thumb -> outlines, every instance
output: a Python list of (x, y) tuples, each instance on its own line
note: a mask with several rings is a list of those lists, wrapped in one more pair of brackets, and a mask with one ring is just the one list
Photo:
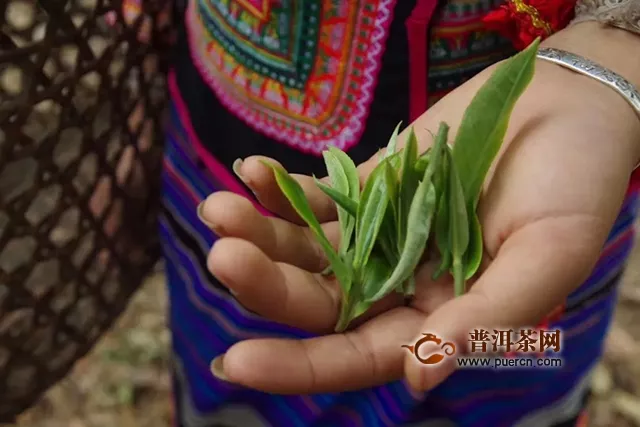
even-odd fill
[[(591, 231), (602, 229), (602, 225), (592, 218), (561, 217), (544, 219), (525, 226), (515, 232), (505, 241), (492, 262), (467, 293), (443, 304), (427, 318), (420, 333), (437, 335), (444, 342), (455, 343), (455, 354), (436, 364), (422, 364), (414, 354), (408, 354), (405, 363), (405, 375), (410, 386), (419, 392), (433, 389), (455, 371), (457, 358), (468, 349), (472, 332), (476, 329), (491, 331), (534, 327), (586, 279), (597, 260), (602, 243), (599, 234)], [(493, 346), (489, 342), (488, 350)]]

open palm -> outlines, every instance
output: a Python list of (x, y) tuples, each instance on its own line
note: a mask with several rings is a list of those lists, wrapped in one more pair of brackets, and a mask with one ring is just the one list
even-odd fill
[[(319, 274), (328, 264), (321, 249), (278, 188), (270, 169), (254, 158), (246, 159), (237, 170), (263, 205), (281, 218), (263, 217), (248, 200), (226, 191), (211, 195), (202, 206), (201, 215), (221, 237), (211, 250), (208, 268), (249, 309), (269, 319), (314, 333), (319, 337), (304, 340), (260, 339), (243, 341), (230, 348), (218, 366), (229, 381), (272, 393), (310, 393), (353, 390), (389, 382), (405, 377), (414, 388), (424, 391), (440, 383), (455, 369), (451, 362), (428, 368), (419, 364), (400, 346), (411, 343), (423, 332), (431, 332), (463, 346), (470, 330), (479, 327), (515, 327), (535, 325), (588, 276), (620, 208), (631, 171), (637, 160), (634, 146), (640, 133), (640, 126), (625, 102), (608, 89), (550, 64), (539, 63), (533, 81), (514, 109), (504, 147), (488, 179), (478, 210), (484, 234), (485, 258), (481, 271), (466, 295), (454, 299), (451, 281), (446, 277), (437, 282), (430, 281), (431, 267), (425, 264), (416, 271), (416, 296), (407, 307), (399, 296), (391, 295), (375, 305), (345, 333), (333, 334), (340, 307), (340, 292), (336, 282)], [(432, 141), (428, 131), (435, 132), (441, 120), (450, 124), (452, 138), (468, 103), (493, 70), (489, 68), (444, 98), (413, 124), (422, 150)], [(317, 188), (311, 177), (296, 175), (327, 235), (336, 245), (339, 232), (335, 204)], [(363, 179), (377, 162), (376, 156), (358, 167)], [(400, 135), (400, 147), (407, 133)], [(601, 103), (586, 102), (584, 97)]]

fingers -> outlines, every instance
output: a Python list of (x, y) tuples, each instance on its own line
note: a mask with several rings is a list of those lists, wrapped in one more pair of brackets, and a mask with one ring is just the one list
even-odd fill
[(208, 267), (211, 273), (230, 290), (243, 306), (268, 319), (304, 330), (317, 333), (326, 333), (331, 331), (338, 318), (340, 295), (336, 286), (329, 286), (330, 282), (320, 282), (320, 277), (290, 265), (274, 263), (266, 254), (250, 242), (235, 238), (223, 238), (218, 240), (209, 254)]
[[(203, 221), (221, 237), (234, 237), (244, 239), (251, 242), (274, 261), (288, 263), (312, 272), (321, 272), (327, 265), (327, 261), (323, 251), (308, 227), (296, 225), (279, 218), (267, 217), (258, 212), (253, 204), (244, 197), (228, 192), (217, 192), (208, 197), (199, 208), (199, 213)], [(323, 229), (330, 242), (337, 248), (339, 241), (339, 226), (337, 222), (331, 222), (323, 225)]]
[[(287, 220), (304, 226), (305, 223), (293, 208), (278, 186), (272, 170), (260, 161), (267, 161), (276, 164), (280, 164), (272, 159), (260, 156), (253, 156), (243, 160), (238, 159), (234, 165), (234, 171), (253, 192), (258, 200), (265, 208)], [(310, 176), (291, 174), (293, 178), (297, 180), (303, 189), (312, 209), (320, 223), (338, 219), (335, 205), (332, 200), (321, 191)]]
[(228, 381), (265, 392), (283, 394), (301, 394), (351, 391), (387, 383), (401, 378), (403, 373), (403, 360), (406, 350), (400, 347), (415, 335), (425, 317), (418, 311), (403, 307), (382, 314), (355, 330), (344, 334), (337, 334), (304, 340), (262, 339), (243, 341), (231, 347), (224, 356), (212, 362), (212, 370), (215, 375)]
[[(596, 261), (603, 242), (598, 237), (605, 228), (602, 222), (592, 217), (580, 216), (568, 216), (541, 220), (523, 227), (508, 238), (499, 250), (495, 259), (467, 294), (444, 304), (428, 317), (419, 333), (432, 333), (447, 341), (453, 341), (456, 345), (458, 354), (467, 348), (470, 332), (477, 328), (488, 330), (527, 327), (534, 327), (547, 314), (563, 301), (569, 293), (585, 280)], [(455, 356), (437, 365), (421, 365), (412, 354), (405, 359), (405, 370), (408, 382), (414, 389), (422, 391), (432, 389), (448, 377), (455, 368)], [(593, 235), (589, 230), (597, 230)]]

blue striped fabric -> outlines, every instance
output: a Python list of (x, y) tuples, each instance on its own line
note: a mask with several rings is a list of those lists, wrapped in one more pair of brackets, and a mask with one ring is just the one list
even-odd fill
[(160, 221), (170, 298), (170, 319), (176, 368), (177, 421), (184, 427), (213, 425), (223, 419), (217, 415), (233, 405), (239, 405), (249, 421), (237, 425), (340, 427), (345, 426), (395, 426), (413, 422), (433, 420), (443, 427), (448, 419), (462, 426), (513, 426), (524, 417), (537, 414), (548, 425), (561, 420), (565, 410), (546, 408), (582, 387), (585, 377), (601, 355), (603, 340), (612, 317), (620, 275), (633, 243), (633, 224), (637, 211), (638, 193), (633, 194), (626, 200), (593, 274), (567, 301), (567, 313), (550, 327), (564, 330), (563, 355), (564, 367), (560, 369), (460, 370), (430, 394), (415, 396), (400, 382), (359, 392), (310, 396), (274, 396), (217, 381), (209, 372), (209, 362), (239, 340), (263, 336), (305, 337), (309, 334), (269, 322), (243, 308), (206, 270), (206, 256), (216, 237), (196, 216), (196, 205), (212, 192), (227, 189), (228, 176), (215, 175), (202, 165), (194, 149), (198, 144), (186, 130), (185, 113), (176, 102), (172, 107), (168, 132), (164, 176), (164, 211)]

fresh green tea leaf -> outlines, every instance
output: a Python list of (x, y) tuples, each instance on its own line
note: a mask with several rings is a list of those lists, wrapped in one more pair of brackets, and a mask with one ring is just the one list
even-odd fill
[(274, 172), (275, 178), (278, 185), (283, 193), (289, 201), (294, 209), (308, 225), (321, 246), (345, 294), (348, 293), (352, 283), (352, 275), (351, 271), (336, 252), (327, 238), (310, 205), (302, 188), (298, 182), (289, 175), (285, 169), (278, 165), (267, 162), (262, 162), (267, 166), (271, 168)]
[(397, 204), (392, 201), (397, 200), (399, 187), (397, 166), (399, 166), (400, 154), (403, 152), (399, 151), (386, 158), (387, 166), (384, 167), (385, 180), (388, 193), (394, 193), (388, 195), (389, 200), (380, 231), (377, 244), (381, 247), (382, 251), (389, 263), (395, 263), (399, 257), (399, 250), (396, 243), (398, 238), (396, 234), (397, 228)]
[[(357, 168), (353, 161), (346, 153), (334, 146), (329, 146), (328, 151), (333, 154), (340, 163), (347, 178), (348, 184), (348, 192), (345, 193), (354, 201), (358, 203), (360, 192), (360, 180)], [(347, 221), (341, 242), (347, 242), (343, 245), (341, 245), (341, 252), (344, 253), (345, 249), (351, 246), (352, 239), (355, 231), (356, 218), (356, 214), (352, 214), (353, 218), (351, 218)], [(342, 207), (346, 209), (346, 207), (343, 203)], [(336, 199), (333, 200), (337, 203)]]
[(378, 240), (373, 248), (379, 247), (382, 253), (385, 257), (388, 263), (392, 265), (396, 263), (399, 257), (399, 252), (396, 245), (397, 236), (396, 233), (396, 225), (393, 213), (392, 214), (391, 209), (387, 209), (380, 230)]
[[(461, 295), (464, 290), (465, 280), (464, 273), (463, 256), (469, 244), (469, 222), (465, 201), (463, 188), (459, 178), (456, 166), (454, 162), (450, 162), (449, 169), (449, 222), (448, 226), (449, 230), (449, 246), (452, 257), (452, 272), (454, 279), (454, 288), (456, 296)], [(447, 148), (446, 152), (448, 156), (451, 156), (451, 150)]]
[(449, 173), (448, 171), (450, 159), (451, 156), (446, 154), (445, 150), (450, 150), (450, 147), (447, 145), (443, 145), (443, 154), (438, 165), (435, 165), (435, 169), (433, 177), (433, 182), (436, 189), (437, 197), (437, 202), (439, 206), (441, 199), (448, 188), (449, 177)]
[[(336, 156), (330, 151), (324, 151), (323, 156), (330, 180), (332, 185), (332, 189), (336, 190), (335, 193), (344, 194), (346, 199), (350, 200), (348, 196), (350, 190), (348, 178), (342, 164)], [(350, 245), (354, 227), (355, 218), (349, 215), (349, 212), (342, 207), (339, 203), (337, 208), (338, 218), (341, 230), (341, 237), (339, 253), (344, 254)], [(320, 182), (316, 179), (316, 183)]]
[(386, 158), (396, 153), (397, 147), (397, 139), (399, 134), (399, 130), (402, 123), (403, 122), (399, 122), (394, 130), (387, 146), (386, 156), (385, 154), (384, 158)]
[(391, 219), (395, 224), (398, 219), (398, 196), (399, 188), (398, 179), (397, 175), (395, 171), (389, 163), (385, 163), (384, 171), (389, 201)]
[(386, 158), (386, 159), (395, 171), (399, 171), (401, 160), (401, 158), (402, 150), (400, 150)]
[(431, 147), (428, 165), (425, 171), (424, 179), (432, 183), (435, 175), (441, 168), (441, 164), (442, 158), (446, 155), (445, 152), (448, 147), (447, 143), (449, 128), (448, 124), (441, 122), (435, 140), (434, 145)]
[(432, 220), (435, 210), (435, 198), (436, 200), (435, 188), (430, 180), (425, 179), (420, 183), (412, 201), (408, 217), (408, 228), (412, 231), (407, 236), (400, 258), (391, 275), (379, 289), (375, 293), (364, 295), (367, 301), (374, 302), (384, 297), (392, 291), (411, 276), (420, 260), (425, 249), (431, 227)]
[(357, 214), (358, 202), (345, 194), (325, 184), (316, 178), (315, 181), (316, 185), (329, 197), (334, 201), (339, 208), (343, 210), (349, 215), (355, 219)]
[(536, 39), (529, 47), (500, 64), (479, 90), (465, 111), (461, 124), (458, 130), (453, 148), (453, 157), (463, 188), (467, 205), (471, 209), (475, 210), (486, 175), (503, 141), (511, 114), (518, 98), (523, 93), (533, 77), (537, 52), (540, 40)]
[(401, 163), (400, 187), (398, 195), (394, 196), (397, 198), (397, 213), (396, 217), (397, 231), (397, 245), (400, 251), (406, 238), (407, 226), (407, 219), (411, 201), (417, 189), (420, 178), (424, 173), (418, 174), (413, 166), (416, 162), (417, 156), (417, 139), (412, 126), (405, 146), (403, 152)]
[(366, 181), (358, 207), (356, 225), (356, 233), (355, 252), (353, 265), (356, 275), (364, 267), (373, 248), (383, 221), (388, 204), (388, 196), (386, 182), (384, 173), (386, 165), (390, 158), (386, 158), (374, 168)]
[(386, 259), (375, 254), (372, 254), (368, 261), (364, 272), (362, 284), (362, 294), (367, 295), (373, 293), (379, 289), (382, 284), (389, 278), (392, 272), (392, 265), (388, 263)]
[(357, 168), (351, 158), (343, 151), (333, 146), (329, 146), (328, 151), (332, 153), (338, 160), (341, 163), (349, 184), (349, 189), (348, 196), (354, 200), (359, 200), (360, 186), (360, 180)]
[(359, 300), (357, 295), (347, 294), (343, 294), (338, 321), (334, 330), (337, 333), (341, 333), (345, 331), (353, 318), (353, 312)]
[(331, 183), (331, 186), (339, 192), (345, 194), (349, 194), (349, 183), (345, 172), (341, 162), (338, 159), (332, 152), (327, 150), (322, 153)]
[(444, 252), (441, 252), (441, 258), (439, 266), (436, 270), (432, 275), (432, 280), (438, 280), (443, 274), (451, 269), (452, 257), (450, 250), (446, 247)]
[[(339, 318), (336, 324), (335, 332), (342, 332), (346, 329), (353, 318), (353, 312), (357, 303), (362, 300), (360, 288), (357, 283), (354, 283), (348, 292), (342, 292), (342, 297)], [(343, 262), (347, 265), (351, 265), (354, 257), (354, 248), (349, 248), (343, 258)]]
[(436, 191), (438, 195), (438, 208), (435, 221), (435, 230), (436, 242), (441, 258), (440, 264), (436, 271), (432, 275), (433, 280), (439, 279), (445, 272), (449, 271), (451, 264), (451, 252), (449, 246), (449, 173), (448, 168), (449, 156), (445, 156), (444, 167), (440, 170), (438, 182), (436, 186)]
[(473, 212), (470, 216), (469, 229), (469, 245), (464, 256), (465, 275), (465, 279), (468, 280), (475, 275), (479, 268), (482, 260), (483, 252), (483, 236), (480, 222), (477, 213)]
[(415, 172), (421, 177), (423, 176), (428, 166), (429, 161), (431, 154), (431, 149), (429, 148), (426, 152), (419, 156), (416, 161), (414, 167)]
[(415, 277), (412, 273), (409, 277), (405, 282), (403, 288), (402, 293), (406, 296), (411, 296), (415, 295), (416, 283)]

